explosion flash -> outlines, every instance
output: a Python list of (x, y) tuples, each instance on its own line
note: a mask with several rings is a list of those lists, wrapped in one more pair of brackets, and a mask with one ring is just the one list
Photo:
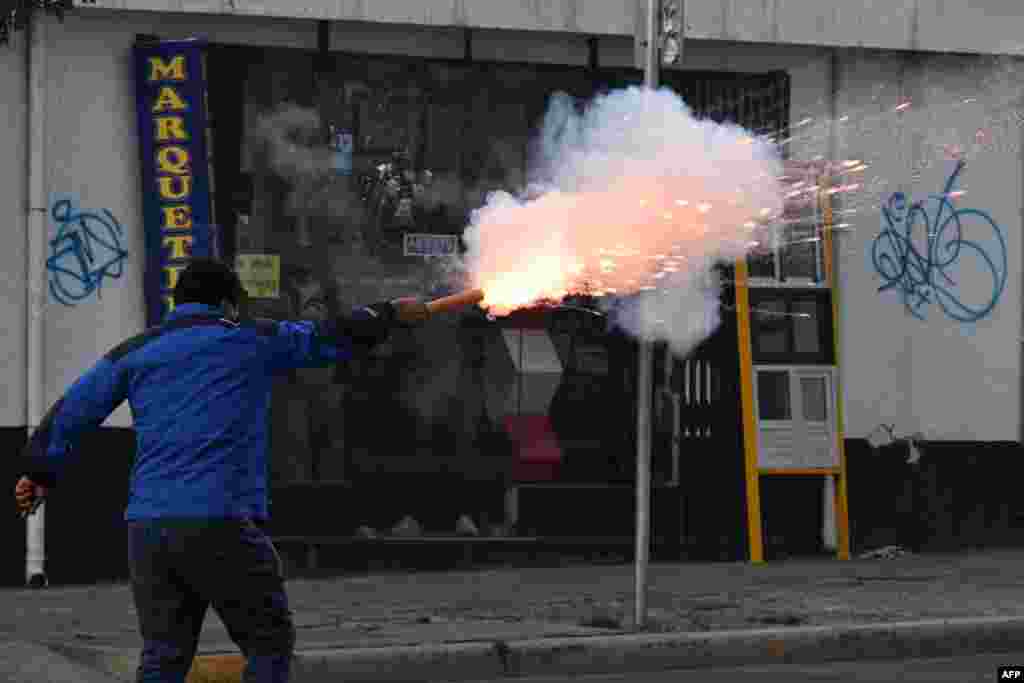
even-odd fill
[(597, 97), (581, 115), (561, 98), (554, 98), (542, 132), (545, 166), (534, 171), (545, 180), (526, 199), (497, 191), (474, 215), (466, 234), (466, 264), (472, 286), (485, 291), (484, 307), (497, 316), (542, 300), (559, 300), (597, 283), (601, 292), (625, 295), (661, 290), (669, 300), (649, 299), (644, 306), (621, 317), (629, 331), (641, 337), (653, 334), (653, 323), (682, 326), (661, 331), (681, 351), (712, 331), (694, 329), (692, 320), (708, 320), (717, 315), (717, 288), (710, 277), (714, 263), (743, 257), (749, 249), (751, 227), (771, 221), (783, 213), (782, 164), (775, 147), (738, 127), (695, 119), (687, 106), (672, 91), (632, 88)]

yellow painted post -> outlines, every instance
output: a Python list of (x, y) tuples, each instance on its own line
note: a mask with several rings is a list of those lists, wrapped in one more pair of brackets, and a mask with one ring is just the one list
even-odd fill
[(757, 429), (754, 409), (752, 348), (747, 264), (746, 259), (736, 260), (735, 273), (736, 313), (737, 317), (743, 434), (746, 482), (746, 492), (749, 546), (749, 555), (751, 563), (760, 563), (764, 562), (762, 534), (757, 445)]
[(195, 658), (185, 683), (241, 683), (245, 664), (245, 659), (238, 655), (202, 655)]
[(759, 469), (760, 476), (838, 476), (840, 472), (839, 468), (775, 468)]
[(827, 192), (831, 182), (830, 178), (824, 177), (820, 183), (819, 205), (822, 212), (825, 270), (826, 280), (829, 284), (831, 296), (833, 334), (836, 374), (835, 390), (836, 400), (836, 423), (837, 445), (840, 463), (835, 489), (835, 506), (837, 525), (837, 538), (838, 542), (837, 555), (840, 560), (850, 560), (849, 511), (847, 489), (847, 471), (844, 438), (840, 352), (839, 305), (839, 288), (834, 262), (833, 217), (831, 202), (831, 195)]

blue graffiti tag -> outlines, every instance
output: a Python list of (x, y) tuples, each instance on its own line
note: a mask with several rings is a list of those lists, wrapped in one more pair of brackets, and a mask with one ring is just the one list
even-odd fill
[(120, 245), (124, 229), (110, 211), (105, 209), (100, 212), (78, 211), (71, 200), (63, 199), (55, 202), (51, 210), (51, 216), (58, 227), (56, 236), (50, 243), (51, 253), (45, 264), (49, 273), (49, 289), (53, 297), (62, 304), (70, 306), (80, 302), (95, 291), (99, 298), (104, 278), (119, 279), (124, 271), (124, 262), (129, 253)]
[[(882, 231), (874, 240), (871, 252), (873, 266), (884, 282), (877, 291), (899, 289), (908, 312), (921, 320), (925, 319), (923, 308), (935, 302), (949, 318), (962, 322), (975, 322), (989, 315), (996, 305), (1005, 288), (1008, 272), (1006, 243), (1000, 227), (986, 212), (970, 208), (956, 209), (950, 200), (950, 195), (965, 164), (960, 160), (946, 183), (943, 195), (929, 197), (939, 203), (937, 214), (931, 218), (922, 200), (907, 207), (907, 197), (901, 192), (894, 193), (882, 210), (883, 224)], [(980, 269), (991, 275), (992, 281), (991, 295), (983, 303), (971, 305), (958, 298), (957, 283), (951, 276), (962, 257), (972, 258)], [(926, 251), (919, 251), (913, 243), (913, 231), (919, 219), (926, 229)], [(990, 240), (983, 245), (981, 239), (993, 237), (998, 244), (998, 253), (985, 251), (995, 245)], [(972, 239), (967, 239), (965, 227), (972, 222), (979, 227), (972, 229)]]

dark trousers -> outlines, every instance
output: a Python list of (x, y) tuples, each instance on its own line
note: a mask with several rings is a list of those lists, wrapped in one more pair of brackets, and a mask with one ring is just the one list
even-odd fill
[(190, 670), (206, 611), (212, 605), (246, 658), (245, 683), (286, 683), (296, 636), (285, 592), (282, 562), (267, 535), (251, 521), (172, 522), (161, 521), (129, 523), (129, 549), (133, 592), (144, 644), (136, 681), (140, 683), (182, 683)]

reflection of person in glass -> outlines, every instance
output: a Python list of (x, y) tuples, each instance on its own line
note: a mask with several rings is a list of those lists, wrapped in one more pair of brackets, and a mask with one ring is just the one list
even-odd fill
[(296, 635), (285, 591), (281, 560), (262, 527), (268, 518), (267, 415), (274, 376), (298, 367), (316, 367), (368, 353), (398, 325), (423, 322), (430, 314), (428, 307), (414, 298), (383, 302), (323, 321), (239, 321), (237, 311), (244, 296), (240, 280), (230, 268), (217, 262), (196, 259), (181, 275), (173, 295), (177, 306), (162, 324), (119, 345), (74, 383), (48, 413), (30, 440), (15, 495), (18, 508), (27, 514), (55, 485), (83, 434), (99, 426), (124, 400), (130, 402), (138, 444), (127, 511), (132, 587), (144, 643), (138, 674), (139, 680), (183, 680), (191, 666), (207, 609), (212, 605), (247, 658), (246, 681), (287, 682)]
[[(283, 387), (287, 421), (287, 438), (294, 441), (289, 447), (275, 448), (276, 461), (273, 468), (275, 476), (292, 481), (304, 481), (330, 479), (339, 480), (343, 478), (343, 461), (341, 443), (343, 432), (336, 415), (340, 400), (340, 387), (333, 382), (333, 368), (329, 367), (297, 368), (291, 376), (290, 386)], [(331, 309), (326, 289), (308, 268), (294, 268), (287, 279), (291, 318), (323, 323), (330, 318)]]
[(296, 268), (293, 272), (290, 282), (293, 299), (293, 307), (298, 317), (305, 320), (326, 320), (329, 314), (328, 300), (322, 284), (314, 278), (311, 270), (306, 268)]

